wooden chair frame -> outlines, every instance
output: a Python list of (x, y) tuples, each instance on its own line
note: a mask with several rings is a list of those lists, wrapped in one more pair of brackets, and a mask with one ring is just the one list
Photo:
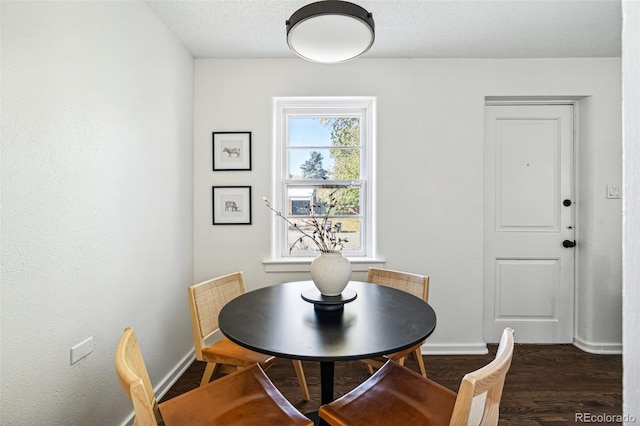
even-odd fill
[[(218, 315), (223, 306), (236, 297), (247, 292), (243, 272), (235, 272), (199, 283), (188, 288), (188, 294), (191, 316), (196, 358), (200, 361), (207, 363), (200, 385), (202, 386), (208, 383), (213, 375), (218, 371), (225, 374), (255, 363), (260, 364), (265, 370), (276, 361), (275, 357), (259, 353), (242, 347), (224, 337), (212, 344), (207, 345), (206, 341), (219, 333)], [(305, 401), (309, 401), (310, 397), (302, 364), (300, 360), (291, 360)]]
[(120, 384), (124, 392), (132, 401), (135, 414), (134, 425), (140, 425), (144, 426), (162, 424), (164, 423), (161, 416), (148, 372), (140, 351), (138, 343), (132, 327), (127, 327), (117, 346), (115, 354), (115, 365)]
[(432, 424), (456, 426), (478, 425), (483, 426), (494, 426), (498, 424), (499, 408), (506, 376), (512, 361), (514, 349), (514, 331), (507, 327), (503, 332), (496, 356), (489, 364), (463, 377), (457, 394), (443, 386), (414, 372), (390, 360), (372, 376), (356, 388), (331, 403), (321, 406), (319, 412), (320, 417), (333, 426), (359, 426), (365, 424), (375, 426), (403, 426), (407, 424)]
[(132, 401), (135, 415), (134, 425), (143, 426), (165, 425), (170, 426), (191, 426), (195, 424), (204, 424), (225, 426), (229, 424), (251, 426), (258, 424), (266, 426), (278, 426), (284, 424), (295, 426), (312, 426), (313, 422), (304, 416), (282, 395), (265, 374), (257, 363), (208, 384), (189, 391), (158, 404), (139, 345), (132, 327), (127, 327), (118, 343), (115, 353), (115, 365), (120, 384), (124, 392)]
[[(367, 282), (383, 285), (401, 290), (420, 298), (426, 302), (428, 301), (429, 285), (429, 277), (421, 275), (387, 269), (375, 268), (369, 268), (368, 273)], [(373, 373), (374, 369), (380, 368), (386, 361), (390, 359), (404, 365), (407, 356), (413, 354), (422, 376), (427, 377), (426, 369), (424, 363), (421, 350), (424, 341), (411, 347), (399, 352), (379, 357), (361, 360), (368, 365), (369, 373)]]
[(506, 328), (502, 334), (495, 359), (486, 366), (465, 375), (461, 382), (452, 415), (450, 425), (460, 425), (475, 424), (483, 426), (497, 425), (499, 416), (499, 408), (506, 376), (511, 364), (514, 350), (514, 329)]

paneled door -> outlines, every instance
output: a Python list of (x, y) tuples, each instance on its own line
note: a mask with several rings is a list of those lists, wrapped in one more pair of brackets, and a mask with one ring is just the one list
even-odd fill
[(575, 206), (573, 178), (573, 107), (569, 105), (507, 105), (501, 106), (486, 106), (485, 115), (484, 300), (484, 333), (486, 342), (498, 342), (503, 328), (508, 325), (515, 330), (516, 340), (521, 343), (572, 343), (574, 333), (574, 210)]

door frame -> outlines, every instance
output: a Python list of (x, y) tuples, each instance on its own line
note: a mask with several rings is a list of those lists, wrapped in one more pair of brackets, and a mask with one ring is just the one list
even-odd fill
[[(538, 96), (522, 97), (485, 96), (483, 118), (486, 114), (486, 106), (543, 106), (568, 105), (573, 107), (573, 152), (572, 188), (574, 208), (573, 212), (574, 234), (576, 241), (581, 241), (579, 217), (580, 204), (578, 199), (579, 189), (579, 160), (580, 136), (579, 109), (580, 101), (590, 96), (542, 97)], [(574, 246), (573, 277), (573, 343), (577, 334), (579, 284), (580, 282), (579, 276), (580, 244)], [(486, 237), (486, 229), (483, 225), (483, 311), (486, 307), (485, 300), (488, 284), (485, 280), (485, 269), (486, 265), (485, 258), (484, 241)], [(483, 340), (488, 343), (497, 343), (489, 341), (485, 331), (485, 316), (483, 312)], [(483, 182), (486, 171), (484, 169), (487, 159), (483, 157)], [(483, 215), (485, 209), (484, 205), (485, 197), (483, 191)], [(486, 143), (483, 126), (483, 145)]]

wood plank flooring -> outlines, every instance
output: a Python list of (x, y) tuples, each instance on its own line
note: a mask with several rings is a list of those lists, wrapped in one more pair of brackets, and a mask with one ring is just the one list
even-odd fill
[[(584, 412), (593, 416), (622, 414), (622, 355), (595, 355), (584, 352), (572, 345), (516, 345), (512, 365), (507, 377), (501, 404), (500, 425), (526, 426), (531, 425), (557, 426), (581, 424), (580, 416)], [(287, 399), (303, 413), (318, 410), (320, 392), (318, 363), (303, 362), (311, 397), (311, 401), (305, 402), (302, 398), (291, 362), (282, 359), (267, 370), (267, 374)], [(479, 368), (492, 360), (497, 347), (490, 344), (488, 355), (479, 356), (473, 355), (424, 356), (427, 372), (430, 378), (457, 392), (463, 374)], [(335, 389), (336, 397), (347, 392), (369, 377), (364, 363), (354, 361), (336, 363), (335, 376)], [(168, 399), (198, 386), (204, 369), (204, 363), (195, 361), (192, 365), (167, 393), (162, 400)], [(415, 362), (410, 358), (407, 362), (407, 367), (415, 369)], [(622, 424), (619, 422), (594, 422), (590, 425), (603, 424)]]

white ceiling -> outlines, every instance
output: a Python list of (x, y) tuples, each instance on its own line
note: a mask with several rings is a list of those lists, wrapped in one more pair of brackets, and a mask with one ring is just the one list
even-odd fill
[[(373, 48), (362, 57), (375, 58), (542, 58), (571, 57), (619, 57), (621, 53), (621, 0), (478, 0), (351, 0), (373, 13), (376, 29), (376, 39)], [(285, 22), (297, 9), (315, 0), (147, 0), (146, 4), (196, 58), (291, 58), (296, 56), (289, 51), (285, 38)]]

